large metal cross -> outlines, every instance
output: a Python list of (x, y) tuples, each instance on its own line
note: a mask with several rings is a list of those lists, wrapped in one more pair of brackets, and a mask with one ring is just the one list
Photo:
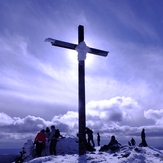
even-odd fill
[(79, 109), (78, 107), (79, 122), (79, 155), (82, 155), (86, 153), (86, 142), (85, 129), (86, 125), (85, 110), (85, 65), (86, 53), (91, 53), (96, 55), (105, 56), (105, 58), (108, 54), (108, 51), (98, 50), (100, 49), (91, 48), (87, 46), (86, 45), (84, 41), (84, 26), (79, 25), (78, 28), (78, 45), (76, 44), (65, 42), (50, 38), (45, 39), (46, 42), (50, 42), (53, 46), (56, 46), (73, 50), (77, 50), (78, 54), (78, 101)]

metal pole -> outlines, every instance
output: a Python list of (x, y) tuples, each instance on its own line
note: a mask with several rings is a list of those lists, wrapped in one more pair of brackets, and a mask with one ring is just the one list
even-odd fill
[[(86, 141), (85, 130), (86, 125), (85, 110), (85, 61), (79, 61), (78, 66), (78, 84), (79, 90), (78, 88), (79, 92), (78, 91), (79, 95), (79, 155), (82, 155), (86, 153), (86, 143), (85, 145)], [(78, 27), (78, 43), (82, 42), (83, 40), (84, 42), (84, 27), (80, 25)]]

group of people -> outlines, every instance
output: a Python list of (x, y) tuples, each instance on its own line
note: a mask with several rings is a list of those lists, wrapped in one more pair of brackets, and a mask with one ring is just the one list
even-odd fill
[(132, 137), (131, 141), (128, 141), (128, 145), (131, 146), (135, 146), (136, 144), (136, 142), (134, 138)]
[[(146, 141), (146, 136), (144, 127), (141, 132), (141, 143), (138, 145), (141, 147), (147, 147), (148, 145)], [(130, 142), (129, 140), (128, 142), (129, 146), (135, 146), (136, 144), (136, 142), (133, 137)]]
[(36, 155), (37, 157), (41, 157), (43, 149), (48, 148), (49, 148), (49, 154), (52, 155), (56, 155), (56, 148), (57, 142), (59, 137), (63, 137), (60, 133), (59, 129), (56, 129), (54, 125), (51, 126), (51, 132), (48, 126), (45, 131), (43, 128), (36, 136), (34, 142), (34, 143), (36, 146)]
[[(60, 133), (59, 129), (56, 129), (54, 125), (52, 125), (50, 131), (49, 127), (46, 127), (46, 130), (42, 129), (36, 136), (34, 140), (34, 144), (36, 145), (36, 155), (37, 157), (41, 157), (43, 149), (48, 148), (44, 151), (50, 151), (45, 155), (56, 155), (56, 150), (57, 142), (59, 137), (64, 138)], [(95, 145), (93, 137), (93, 132), (90, 128), (86, 127), (85, 129), (86, 139), (86, 150), (90, 151), (94, 151), (95, 149)], [(114, 135), (110, 137), (112, 138), (111, 139), (110, 142), (106, 145), (101, 146), (99, 151), (114, 150), (120, 149), (121, 145), (116, 139)], [(146, 141), (146, 138), (145, 129), (142, 129), (141, 134), (141, 143), (138, 145), (141, 147), (147, 147), (148, 145)], [(18, 158), (17, 157), (15, 162), (23, 162), (23, 158), (22, 160), (23, 154), (23, 152), (24, 151), (20, 152), (20, 156)], [(136, 142), (133, 137), (132, 138), (128, 143), (129, 146), (135, 146), (136, 144)], [(97, 145), (100, 146), (100, 135), (101, 134), (97, 133)], [(79, 134), (77, 134), (77, 137), (79, 137)]]
[[(90, 128), (86, 127), (85, 131), (86, 137), (86, 149), (88, 150), (92, 150), (95, 148), (93, 148), (95, 145), (93, 137), (93, 132)], [(107, 150), (112, 149), (110, 150), (115, 150), (119, 148), (120, 148), (121, 144), (117, 141), (114, 135), (110, 137), (112, 138), (111, 139), (110, 142), (106, 145), (102, 146), (100, 149), (100, 151)], [(138, 145), (142, 147), (146, 147), (148, 146), (146, 142), (146, 140), (145, 129), (142, 129), (141, 136), (142, 141), (140, 141), (142, 142)], [(132, 137), (130, 141), (128, 141), (129, 146), (135, 146), (136, 144), (136, 142), (134, 138)], [(100, 146), (100, 135), (101, 134), (97, 133), (97, 145)]]
[[(93, 146), (94, 148), (95, 146), (95, 145), (93, 137), (93, 132), (90, 128), (86, 127), (85, 132), (87, 136), (87, 143)], [(97, 133), (97, 145), (100, 146), (100, 135), (101, 134)]]
[[(47, 147), (49, 148), (49, 154), (52, 155), (56, 155), (56, 148), (57, 142), (59, 137), (63, 137), (58, 129), (57, 130), (53, 124), (51, 127), (51, 131), (47, 126), (46, 130), (42, 129), (36, 136), (34, 142), (35, 145), (36, 143), (36, 153), (37, 157), (40, 157), (44, 148)], [(85, 132), (86, 136), (87, 134), (86, 145), (86, 149), (89, 150), (93, 151), (95, 146), (95, 145), (93, 137), (93, 132), (90, 128), (86, 127)], [(110, 142), (106, 145), (102, 146), (100, 149), (100, 151), (109, 150), (109, 149), (114, 150), (119, 149), (121, 145), (116, 139), (114, 135), (110, 137), (112, 138), (111, 139)], [(141, 138), (142, 140), (139, 146), (144, 147), (148, 146), (145, 139), (146, 137), (145, 133), (145, 129), (143, 129), (141, 133)], [(136, 142), (133, 137), (130, 142), (129, 140), (128, 142), (129, 146), (135, 146), (136, 144)], [(97, 133), (97, 145), (100, 146), (100, 135), (101, 134)]]
[[(121, 146), (121, 145), (116, 139), (114, 135), (110, 137), (112, 138), (111, 139), (109, 143), (108, 144), (101, 147), (100, 150), (101, 151), (110, 150), (108, 149), (112, 150), (116, 150), (120, 148)], [(142, 129), (141, 136), (141, 143), (138, 145), (141, 147), (147, 147), (148, 145), (146, 141), (145, 129)], [(128, 142), (129, 146), (135, 146), (136, 144), (136, 142), (133, 137), (130, 142), (129, 140)]]
[[(83, 140), (85, 143), (85, 149), (88, 151), (94, 151), (97, 149), (94, 148), (95, 146), (93, 135), (93, 132), (90, 128), (86, 127), (85, 130), (85, 136)], [(101, 134), (97, 133), (97, 145), (100, 146), (100, 135)], [(79, 133), (77, 133), (77, 137), (79, 138)], [(77, 141), (76, 141), (77, 143), (79, 142)]]
[(116, 139), (114, 135), (112, 137), (111, 135), (111, 139), (110, 142), (106, 145), (102, 146), (99, 151), (105, 151), (111, 149), (109, 150), (114, 150), (119, 149), (121, 145)]

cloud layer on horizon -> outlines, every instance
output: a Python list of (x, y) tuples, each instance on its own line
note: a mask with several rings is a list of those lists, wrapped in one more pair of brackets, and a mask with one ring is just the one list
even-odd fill
[[(160, 137), (163, 131), (162, 128), (163, 120), (161, 115), (163, 110), (153, 110), (151, 109), (144, 112), (139, 104), (133, 99), (129, 97), (116, 97), (109, 100), (93, 101), (89, 102), (86, 107), (87, 111), (86, 116), (86, 125), (91, 128), (94, 132), (95, 135), (98, 131), (104, 137), (108, 137), (113, 134), (119, 137), (123, 137), (125, 140), (129, 137), (138, 137), (143, 127), (145, 128), (149, 139)], [(34, 139), (37, 132), (44, 128), (49, 127), (54, 124), (58, 128), (60, 129), (61, 133), (67, 136), (75, 136), (78, 131), (78, 113), (73, 111), (68, 111), (67, 113), (59, 116), (54, 116), (52, 120), (48, 121), (42, 118), (29, 115), (23, 118), (17, 117), (11, 117), (1, 111), (0, 116), (0, 125), (1, 131), (0, 138), (0, 142), (4, 143), (4, 141), (7, 141), (9, 137), (13, 137), (11, 142), (20, 142), (24, 141), (28, 139)]]

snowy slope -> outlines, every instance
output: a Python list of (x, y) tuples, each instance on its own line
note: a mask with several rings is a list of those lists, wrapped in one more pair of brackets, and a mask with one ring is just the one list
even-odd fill
[(42, 157), (33, 159), (34, 155), (34, 150), (32, 141), (29, 140), (24, 146), (24, 150), (26, 151), (25, 158), (26, 156), (25, 162), (32, 163), (61, 163), (59, 162), (66, 163), (96, 163), (100, 162), (105, 163), (158, 163), (163, 162), (163, 152), (152, 147), (131, 147), (127, 145), (122, 146), (122, 148), (116, 152), (108, 151), (103, 152), (99, 152), (100, 147), (96, 147), (96, 151), (94, 152), (86, 152), (88, 153), (82, 156), (78, 156), (78, 146), (77, 139), (75, 138), (66, 138), (62, 139), (59, 139), (57, 146), (57, 156), (49, 156), (48, 153), (48, 145), (46, 148), (43, 152), (44, 157), (43, 155)]

